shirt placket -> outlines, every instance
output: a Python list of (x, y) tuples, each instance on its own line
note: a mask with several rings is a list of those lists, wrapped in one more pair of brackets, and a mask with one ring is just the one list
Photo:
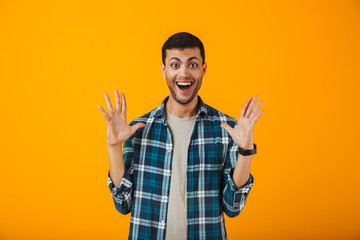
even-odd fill
[(192, 222), (194, 215), (193, 210), (194, 212), (194, 197), (190, 198), (189, 196), (192, 196), (194, 191), (196, 191), (194, 181), (195, 181), (194, 176), (194, 172), (189, 169), (193, 169), (194, 161), (193, 157), (197, 157), (197, 155), (192, 153), (193, 149), (193, 143), (198, 129), (197, 127), (200, 120), (201, 122), (201, 115), (198, 113), (191, 136), (188, 148), (187, 167), (187, 227), (188, 225), (187, 230), (188, 231), (187, 236), (188, 239), (191, 239), (195, 237), (195, 233), (194, 226)]
[(170, 172), (170, 176), (164, 176), (162, 195), (161, 202), (161, 206), (159, 215), (160, 217), (159, 221), (160, 227), (162, 230), (161, 234), (158, 234), (159, 239), (165, 239), (166, 228), (166, 224), (168, 209), (169, 194), (171, 178), (171, 169), (172, 163), (173, 147), (172, 136), (169, 128), (167, 123), (163, 117), (162, 121), (166, 132), (166, 144), (165, 142), (166, 149), (164, 163), (164, 168)]

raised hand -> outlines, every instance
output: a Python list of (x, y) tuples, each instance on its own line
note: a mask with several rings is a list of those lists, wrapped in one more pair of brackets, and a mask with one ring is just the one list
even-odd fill
[(226, 123), (219, 125), (226, 130), (232, 138), (235, 143), (240, 147), (246, 149), (253, 149), (253, 131), (255, 124), (259, 118), (264, 112), (262, 109), (259, 113), (257, 113), (263, 101), (259, 101), (258, 105), (257, 105), (254, 110), (254, 106), (259, 96), (257, 94), (253, 99), (251, 98), (248, 100), (242, 109), (239, 120), (235, 128), (231, 127)]
[(132, 126), (128, 125), (126, 117), (126, 102), (125, 97), (123, 93), (121, 93), (121, 98), (122, 106), (120, 110), (120, 102), (119, 91), (115, 90), (116, 103), (115, 112), (114, 111), (108, 95), (105, 92), (105, 98), (107, 103), (109, 114), (99, 105), (98, 106), (101, 111), (105, 117), (107, 125), (107, 144), (111, 146), (120, 145), (122, 144), (141, 127), (145, 127), (145, 123), (138, 123)]

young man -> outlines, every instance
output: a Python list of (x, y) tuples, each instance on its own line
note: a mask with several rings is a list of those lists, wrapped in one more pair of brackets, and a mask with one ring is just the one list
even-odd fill
[(258, 96), (249, 99), (243, 107), (238, 121), (205, 104), (198, 95), (207, 67), (203, 44), (197, 37), (185, 32), (172, 35), (163, 45), (161, 70), (171, 93), (159, 107), (127, 124), (125, 95), (121, 94), (121, 104), (119, 93), (115, 89), (116, 105), (114, 110), (107, 94), (105, 94), (109, 114), (99, 105), (100, 110), (106, 118), (107, 128), (107, 145), (110, 163), (110, 169), (108, 173), (108, 184), (116, 209), (123, 214), (132, 213), (130, 227), (129, 239), (227, 239), (223, 211), (230, 217), (238, 216), (243, 208), (254, 180), (250, 172), (252, 154), (256, 153), (256, 146), (253, 142), (253, 127), (264, 111), (259, 111), (262, 101), (254, 108)]

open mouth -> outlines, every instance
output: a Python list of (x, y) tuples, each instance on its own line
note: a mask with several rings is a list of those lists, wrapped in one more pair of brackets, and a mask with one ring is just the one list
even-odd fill
[(192, 82), (176, 82), (176, 85), (181, 89), (179, 90), (185, 91), (190, 88), (193, 84)]

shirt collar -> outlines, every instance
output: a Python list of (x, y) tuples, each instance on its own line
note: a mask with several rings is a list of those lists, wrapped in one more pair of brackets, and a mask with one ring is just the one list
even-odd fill
[[(156, 109), (154, 114), (154, 118), (160, 117), (165, 118), (165, 105), (169, 98), (169, 96), (167, 96), (163, 101), (160, 106)], [(197, 115), (198, 116), (202, 113), (206, 115), (208, 114), (208, 111), (206, 105), (203, 101), (199, 95), (198, 97), (198, 103), (199, 109)]]

